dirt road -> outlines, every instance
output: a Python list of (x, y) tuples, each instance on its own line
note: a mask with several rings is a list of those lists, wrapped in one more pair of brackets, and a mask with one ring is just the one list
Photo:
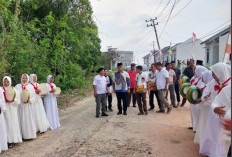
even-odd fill
[(69, 108), (60, 111), (61, 128), (54, 131), (49, 131), (44, 134), (38, 136), (37, 140), (26, 141), (7, 151), (0, 155), (2, 157), (80, 157), (84, 156), (97, 157), (154, 157), (198, 157), (198, 145), (193, 144), (194, 133), (186, 128), (191, 125), (190, 119), (189, 108), (186, 107), (175, 109), (169, 115), (165, 114), (157, 114), (155, 111), (151, 112), (146, 116), (137, 116), (138, 108), (128, 108), (128, 116), (117, 116), (116, 97), (113, 101), (114, 112), (109, 113), (110, 117), (97, 119), (95, 116), (95, 103), (91, 94), (89, 97), (80, 102), (74, 104)]

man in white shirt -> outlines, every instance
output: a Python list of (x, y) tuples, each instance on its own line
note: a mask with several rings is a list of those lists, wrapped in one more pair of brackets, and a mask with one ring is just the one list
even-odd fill
[(150, 109), (147, 110), (150, 111), (154, 110), (155, 107), (154, 102), (154, 96), (155, 94), (158, 104), (159, 108), (162, 108), (159, 106), (161, 106), (158, 94), (158, 91), (156, 86), (155, 83), (156, 82), (155, 75), (157, 71), (155, 63), (154, 62), (151, 66), (151, 73), (150, 71), (148, 79), (149, 81), (148, 85), (148, 89), (149, 99)]
[[(116, 93), (117, 98), (118, 102), (118, 111), (117, 115), (121, 115), (123, 110), (123, 114), (126, 115), (127, 115), (127, 95), (129, 91), (130, 93), (130, 78), (128, 73), (123, 70), (123, 66), (122, 63), (118, 63), (117, 65), (118, 71), (114, 73), (113, 78), (114, 84), (113, 82), (113, 87)], [(123, 109), (121, 103), (123, 100)]]
[(103, 68), (101, 68), (97, 70), (98, 74), (97, 77), (96, 75), (93, 82), (94, 96), (96, 99), (96, 117), (99, 118), (100, 114), (100, 110), (101, 104), (102, 102), (102, 116), (109, 116), (105, 113), (106, 109), (106, 94), (108, 90), (107, 85), (106, 77), (104, 76), (104, 72), (105, 73)]
[[(171, 103), (174, 108), (177, 108), (176, 104), (175, 93), (175, 84), (174, 84), (176, 81), (176, 75), (174, 70), (170, 68), (172, 67), (171, 66), (170, 63), (166, 63), (165, 65), (167, 72), (168, 70), (169, 76), (169, 84), (168, 88), (170, 93), (170, 97)], [(168, 91), (165, 98), (168, 100)]]
[(158, 92), (159, 98), (161, 102), (161, 109), (156, 113), (165, 113), (164, 107), (167, 107), (168, 109), (167, 113), (170, 113), (172, 109), (169, 105), (169, 104), (166, 98), (165, 98), (167, 90), (168, 91), (169, 75), (168, 71), (164, 69), (162, 63), (159, 62), (155, 65), (157, 65), (157, 70), (158, 70), (155, 76), (156, 78), (156, 85)]
[(146, 74), (142, 72), (142, 66), (137, 66), (136, 69), (137, 72), (135, 81), (136, 81), (135, 87), (135, 91), (134, 92), (136, 95), (137, 102), (140, 113), (139, 111), (138, 115), (145, 115), (143, 114), (147, 115), (148, 114), (147, 110), (146, 93), (148, 87), (147, 83), (148, 83), (147, 75)]

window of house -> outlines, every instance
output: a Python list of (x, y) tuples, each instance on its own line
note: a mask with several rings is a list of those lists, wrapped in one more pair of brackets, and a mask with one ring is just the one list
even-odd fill
[(209, 48), (207, 48), (207, 50), (206, 54), (207, 52), (206, 57), (207, 57), (206, 60), (208, 64), (209, 62), (209, 54), (210, 56), (209, 52)]

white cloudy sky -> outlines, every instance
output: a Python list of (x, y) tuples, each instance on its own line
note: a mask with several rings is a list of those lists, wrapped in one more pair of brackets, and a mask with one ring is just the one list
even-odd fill
[[(164, 30), (164, 26), (172, 6), (175, 2), (175, 0), (171, 0), (168, 6), (164, 9), (169, 0), (90, 0), (92, 4), (94, 13), (94, 18), (99, 28), (99, 35), (102, 41), (102, 51), (106, 51), (108, 46), (119, 48), (121, 50), (130, 50), (134, 51), (135, 57), (135, 62), (142, 64), (142, 57), (147, 54), (152, 50), (152, 43), (154, 39), (156, 41), (153, 27), (147, 28), (145, 20), (157, 16), (159, 24), (157, 27), (161, 48), (173, 44), (184, 41), (193, 36), (191, 32), (195, 32), (198, 38), (202, 38), (203, 36), (210, 37), (210, 34), (230, 24), (231, 0), (225, 0), (177, 0), (177, 4), (172, 12), (171, 17)], [(191, 2), (185, 9), (175, 16), (186, 4), (191, 1)], [(155, 41), (155, 49), (157, 45)], [(163, 31), (162, 35), (159, 34)], [(159, 4), (161, 4), (159, 8)]]

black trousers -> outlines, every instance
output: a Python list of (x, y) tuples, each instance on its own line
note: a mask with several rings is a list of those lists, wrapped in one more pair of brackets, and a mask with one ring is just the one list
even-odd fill
[(178, 104), (180, 102), (180, 98), (179, 85), (177, 84), (175, 84), (175, 91)]
[[(112, 109), (112, 94), (110, 93), (111, 94), (106, 94), (108, 99), (108, 109)], [(107, 106), (106, 107), (107, 109)]]
[(159, 108), (161, 108), (161, 103), (159, 99), (158, 92), (158, 90), (154, 90), (156, 91), (150, 91), (149, 100), (149, 104), (152, 109), (156, 108), (155, 107), (154, 102), (154, 96), (155, 94), (158, 104)]
[(127, 111), (127, 96), (128, 92), (116, 92), (117, 99), (118, 111), (122, 113), (122, 101), (123, 103), (123, 112), (126, 113)]

